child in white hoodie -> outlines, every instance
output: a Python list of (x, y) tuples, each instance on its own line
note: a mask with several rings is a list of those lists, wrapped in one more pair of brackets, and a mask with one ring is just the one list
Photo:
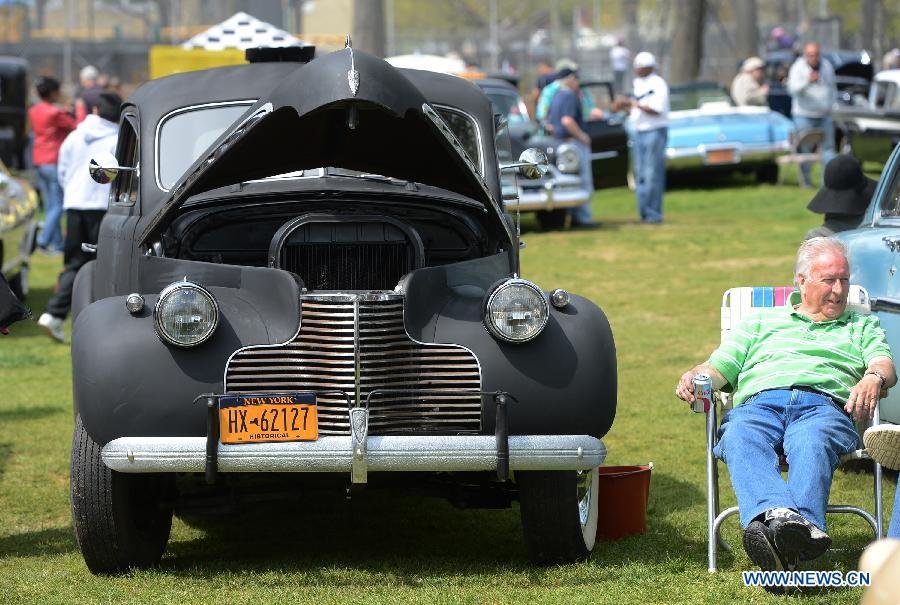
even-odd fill
[(71, 308), (72, 289), (77, 271), (91, 259), (81, 250), (81, 243), (96, 244), (101, 221), (107, 209), (110, 190), (110, 184), (98, 184), (91, 178), (88, 168), (90, 160), (104, 153), (114, 153), (118, 136), (118, 123), (122, 100), (116, 93), (104, 92), (96, 96), (95, 104), (89, 108), (90, 113), (65, 140), (60, 149), (57, 166), (59, 180), (64, 192), (63, 204), (66, 215), (66, 230), (64, 250), (64, 270), (59, 277), (57, 287), (38, 323), (51, 337), (61, 342), (65, 341), (63, 324)]

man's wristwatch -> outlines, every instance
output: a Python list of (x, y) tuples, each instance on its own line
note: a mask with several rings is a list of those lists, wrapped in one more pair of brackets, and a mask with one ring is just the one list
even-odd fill
[(873, 369), (867, 369), (863, 375), (874, 375), (879, 378), (881, 382), (880, 387), (883, 388), (886, 382), (885, 376), (878, 371)]

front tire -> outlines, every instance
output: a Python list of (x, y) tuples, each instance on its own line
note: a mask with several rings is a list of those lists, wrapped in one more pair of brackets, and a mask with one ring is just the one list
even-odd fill
[(525, 540), (531, 559), (539, 564), (567, 563), (585, 559), (590, 555), (596, 539), (599, 496), (598, 488), (599, 478), (598, 468), (590, 471), (520, 471), (514, 475), (519, 488), (520, 509)]
[(545, 231), (556, 230), (564, 228), (568, 213), (566, 209), (556, 209), (552, 210), (543, 210), (537, 211), (536, 216), (541, 229)]
[(759, 183), (777, 184), (778, 180), (778, 174), (779, 168), (776, 163), (769, 163), (771, 164), (766, 164), (756, 169), (756, 178)]
[(170, 534), (172, 518), (171, 494), (173, 485), (171, 476), (159, 474), (129, 474), (112, 471), (101, 461), (101, 447), (85, 432), (79, 415), (74, 429), (70, 479), (72, 516), (77, 542), (89, 570), (95, 574), (119, 573), (132, 569), (148, 568), (157, 565), (164, 551)]

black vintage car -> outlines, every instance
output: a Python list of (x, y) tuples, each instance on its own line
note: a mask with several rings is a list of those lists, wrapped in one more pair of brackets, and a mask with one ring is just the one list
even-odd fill
[(27, 144), (26, 120), (28, 103), (28, 89), (27, 78), (29, 69), (27, 61), (18, 57), (0, 56), (0, 161), (15, 169), (23, 169), (25, 165), (25, 151)]
[[(427, 484), (448, 494), (471, 493), (466, 503), (497, 507), (519, 500), (526, 542), (535, 561), (565, 561), (586, 557), (594, 544), (598, 505), (597, 469), (606, 455), (601, 439), (612, 425), (616, 406), (616, 360), (613, 338), (604, 312), (588, 300), (558, 289), (549, 294), (520, 276), (516, 226), (502, 210), (497, 147), (506, 139), (486, 97), (474, 84), (452, 76), (400, 69), (350, 47), (306, 62), (260, 62), (172, 76), (144, 84), (124, 107), (116, 158), (96, 158), (91, 169), (97, 181), (114, 180), (94, 259), (78, 273), (73, 298), (72, 354), (75, 418), (71, 466), (72, 512), (78, 543), (90, 571), (101, 573), (155, 565), (165, 550), (173, 515), (203, 488), (226, 493), (333, 481), (333, 487)], [(520, 163), (530, 175), (540, 171), (540, 153)]]

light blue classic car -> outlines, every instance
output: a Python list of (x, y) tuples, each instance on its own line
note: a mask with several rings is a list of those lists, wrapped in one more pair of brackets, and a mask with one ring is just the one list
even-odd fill
[[(900, 353), (900, 278), (897, 274), (900, 263), (900, 147), (896, 147), (888, 160), (860, 227), (839, 233), (833, 236), (846, 244), (850, 252), (851, 283), (858, 284), (868, 289), (873, 311), (879, 318), (895, 357), (895, 364)], [(894, 388), (881, 403), (881, 419), (900, 425), (900, 388)]]
[(755, 173), (759, 182), (775, 182), (778, 176), (777, 157), (790, 151), (794, 127), (790, 120), (766, 107), (736, 106), (725, 89), (716, 83), (703, 81), (671, 86), (670, 91), (670, 107), (666, 162), (667, 170), (692, 170)]

